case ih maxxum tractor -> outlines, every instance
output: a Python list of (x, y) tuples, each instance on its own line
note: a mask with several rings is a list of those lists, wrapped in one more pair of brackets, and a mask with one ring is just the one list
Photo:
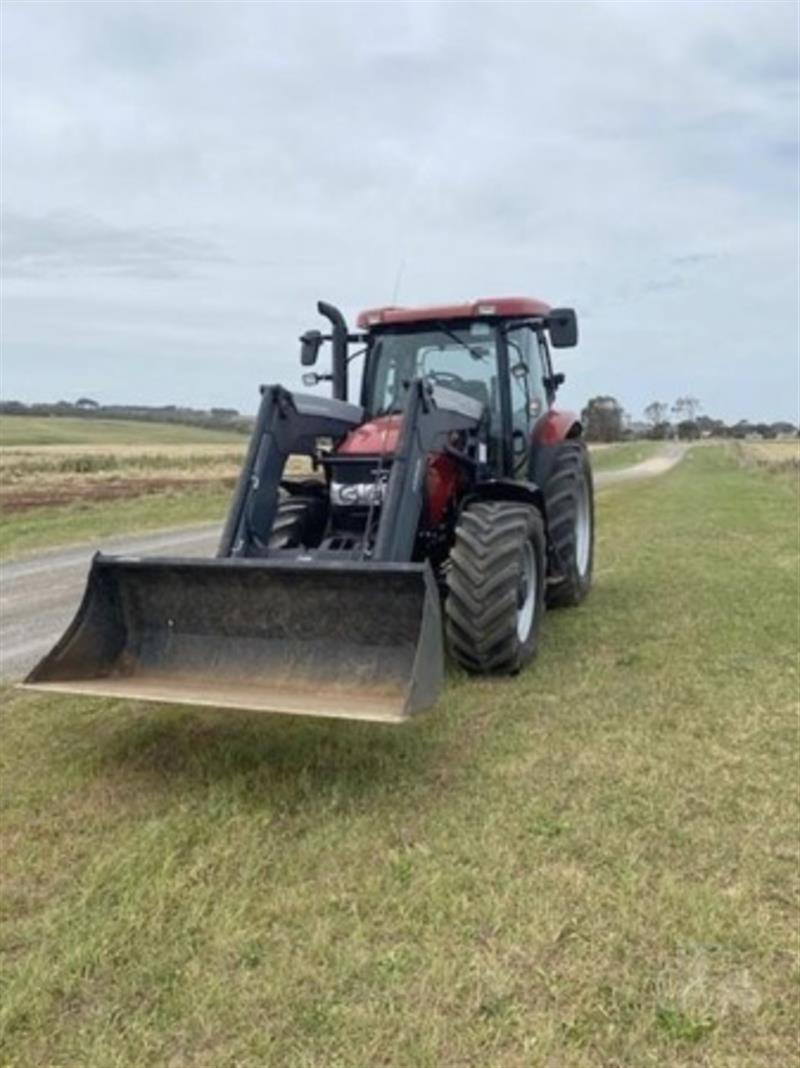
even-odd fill
[[(323, 342), (331, 343), (331, 372), (303, 374), (306, 385), (330, 380), (332, 397), (294, 393), (280, 386), (262, 387), (261, 408), (215, 559), (94, 557), (82, 605), (64, 636), (28, 677), (26, 685), (53, 691), (347, 718), (398, 721), (435, 701), (443, 676), (445, 643), (452, 659), (471, 673), (516, 673), (534, 657), (545, 607), (577, 605), (590, 589), (593, 552), (593, 489), (588, 456), (577, 417), (553, 407), (563, 375), (554, 372), (549, 349), (577, 344), (575, 312), (525, 298), (501, 298), (456, 305), (410, 309), (389, 307), (363, 312), (352, 334), (338, 309), (320, 302), (317, 310), (331, 323), (328, 335), (309, 330), (301, 339), (301, 363), (314, 366)], [(287, 459), (300, 455), (311, 459), (305, 478), (287, 477)], [(360, 386), (350, 399), (348, 365), (356, 356), (364, 360)]]

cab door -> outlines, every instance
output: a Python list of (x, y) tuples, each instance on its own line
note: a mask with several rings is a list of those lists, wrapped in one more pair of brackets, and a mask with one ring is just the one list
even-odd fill
[(540, 417), (547, 409), (547, 399), (542, 362), (533, 328), (527, 326), (507, 334), (510, 389), (513, 469), (513, 478), (523, 481), (529, 479), (531, 443), (534, 426)]

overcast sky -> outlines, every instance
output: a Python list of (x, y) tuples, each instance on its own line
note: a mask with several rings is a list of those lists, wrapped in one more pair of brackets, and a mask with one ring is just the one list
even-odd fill
[(34, 3), (6, 0), (2, 3), (3, 397), (31, 401), (92, 396), (101, 401), (222, 405), (253, 411), (259, 382), (299, 383), (297, 335), (316, 322), (315, 299), (333, 300), (353, 319), (361, 307), (392, 302), (412, 304), (526, 293), (579, 311), (582, 345), (557, 357), (568, 378), (562, 401), (576, 407), (595, 393), (613, 393), (637, 419), (648, 401), (693, 393), (708, 413), (728, 418), (798, 419), (798, 6), (794, 1), (662, 3)]

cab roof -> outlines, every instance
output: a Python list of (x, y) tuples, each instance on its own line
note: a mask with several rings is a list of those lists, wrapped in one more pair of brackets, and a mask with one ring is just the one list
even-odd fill
[(447, 320), (492, 317), (504, 318), (547, 315), (552, 308), (544, 302), (533, 298), (513, 296), (511, 297), (483, 298), (458, 304), (424, 306), (412, 308), (388, 306), (365, 310), (358, 315), (357, 324), (360, 330), (382, 325), (408, 324), (433, 320)]

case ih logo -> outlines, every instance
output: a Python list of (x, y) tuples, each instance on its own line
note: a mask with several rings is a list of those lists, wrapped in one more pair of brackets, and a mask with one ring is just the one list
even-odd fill
[(388, 473), (382, 472), (380, 478), (372, 482), (347, 483), (332, 481), (330, 490), (331, 502), (334, 506), (341, 507), (361, 506), (365, 507), (382, 504), (385, 496)]

